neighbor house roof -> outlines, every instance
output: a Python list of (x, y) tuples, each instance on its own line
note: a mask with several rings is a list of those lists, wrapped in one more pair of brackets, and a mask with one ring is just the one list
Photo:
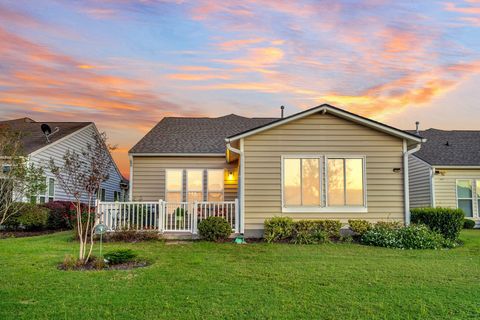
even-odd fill
[(434, 166), (480, 166), (480, 131), (466, 130), (455, 130), (451, 131), (435, 129), (434, 128), (418, 132), (422, 137), (426, 138), (427, 142), (423, 144), (420, 150), (413, 155)]
[(252, 128), (258, 127), (276, 120), (276, 118), (249, 118), (233, 114), (216, 118), (208, 118), (204, 117), (200, 118), (165, 117), (142, 139), (130, 150), (130, 153), (136, 154), (140, 153), (147, 154), (224, 154), (226, 150), (225, 142), (225, 138)]
[(0, 121), (0, 128), (8, 128), (14, 131), (22, 133), (24, 151), (26, 154), (30, 154), (48, 145), (44, 134), (41, 129), (41, 124), (47, 124), (51, 127), (52, 131), (58, 127), (59, 131), (50, 137), (50, 143), (53, 143), (93, 123), (90, 122), (37, 122), (29, 118), (17, 119), (4, 121)]

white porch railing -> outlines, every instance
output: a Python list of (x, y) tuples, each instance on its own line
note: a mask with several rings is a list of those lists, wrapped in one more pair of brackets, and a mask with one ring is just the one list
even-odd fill
[(214, 202), (167, 202), (161, 200), (157, 202), (97, 202), (97, 222), (106, 225), (109, 231), (128, 230), (147, 231), (156, 230), (160, 232), (188, 232), (193, 234), (197, 234), (198, 223), (210, 216), (218, 216), (226, 219), (232, 228), (232, 232), (239, 233), (239, 224), (238, 199), (234, 201)]

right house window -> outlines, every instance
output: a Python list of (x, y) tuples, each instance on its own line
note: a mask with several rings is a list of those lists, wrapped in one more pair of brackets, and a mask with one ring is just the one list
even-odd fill
[(472, 180), (463, 179), (463, 180), (456, 180), (457, 200), (457, 208), (462, 209), (466, 217), (473, 217), (473, 199), (472, 184)]
[(328, 206), (364, 206), (365, 204), (364, 158), (328, 158), (327, 163), (327, 202)]

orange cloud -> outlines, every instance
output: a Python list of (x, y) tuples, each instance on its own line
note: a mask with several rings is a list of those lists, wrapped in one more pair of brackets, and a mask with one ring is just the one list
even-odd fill
[(233, 50), (237, 50), (244, 47), (249, 45), (254, 44), (260, 43), (265, 41), (265, 39), (261, 38), (256, 38), (252, 39), (248, 39), (232, 40), (220, 43), (218, 46), (221, 50), (231, 51)]
[[(480, 7), (474, 6), (463, 7), (459, 7), (457, 3), (448, 2), (446, 3), (445, 4), (445, 9), (448, 11), (456, 12), (460, 13), (469, 14), (480, 14)], [(467, 1), (474, 4), (479, 3), (478, 1)]]

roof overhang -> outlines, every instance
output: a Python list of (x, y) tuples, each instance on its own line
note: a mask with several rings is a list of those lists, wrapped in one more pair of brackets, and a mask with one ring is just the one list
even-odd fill
[(353, 122), (358, 123), (376, 130), (407, 140), (410, 144), (414, 143), (416, 144), (426, 142), (424, 138), (373, 120), (352, 113), (327, 104), (323, 104), (321, 105), (273, 122), (238, 134), (230, 137), (226, 138), (226, 142), (232, 142), (270, 129), (289, 122), (306, 117), (319, 112), (323, 114), (328, 113)]
[(226, 153), (129, 153), (130, 156), (137, 157), (224, 157)]
[(438, 169), (459, 169), (463, 170), (474, 169), (478, 170), (480, 169), (480, 165), (467, 165), (463, 166), (459, 165), (431, 165), (433, 168)]

